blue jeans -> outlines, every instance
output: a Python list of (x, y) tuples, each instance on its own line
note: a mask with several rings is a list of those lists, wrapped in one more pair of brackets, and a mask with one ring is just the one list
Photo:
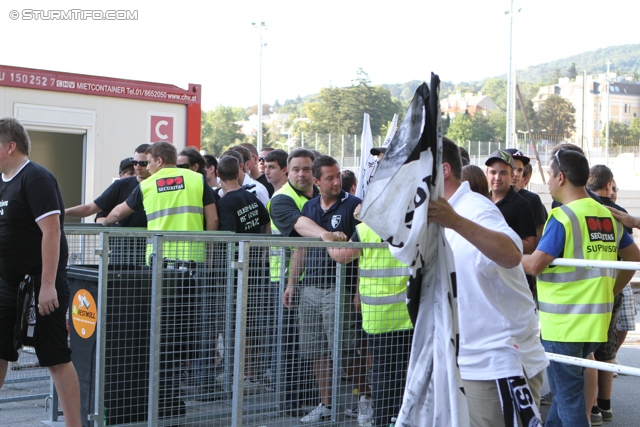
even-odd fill
[[(554, 398), (545, 423), (545, 427), (586, 427), (590, 425), (587, 416), (584, 395), (584, 368), (573, 365), (551, 361), (547, 371), (548, 380)], [(543, 339), (542, 343), (546, 352), (576, 357), (585, 358), (599, 347), (602, 343), (579, 343), (547, 341)]]

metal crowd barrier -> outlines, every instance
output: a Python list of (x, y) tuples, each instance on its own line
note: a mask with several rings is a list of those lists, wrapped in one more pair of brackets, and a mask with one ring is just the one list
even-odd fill
[[(321, 341), (300, 343), (300, 330), (310, 327), (297, 322), (302, 286), (297, 287), (293, 313), (283, 307), (282, 300), (287, 278), (286, 261), (294, 247), (317, 248), (324, 252), (329, 247), (385, 248), (386, 244), (323, 243), (312, 239), (287, 239), (277, 236), (227, 234), (214, 232), (192, 233), (155, 233), (144, 230), (106, 229), (101, 227), (67, 226), (66, 231), (70, 249), (69, 275), (72, 297), (70, 327), (74, 362), (81, 381), (82, 409), (85, 426), (300, 426), (300, 418), (319, 404), (321, 395), (314, 377), (321, 369), (330, 369), (332, 404), (326, 420), (341, 426), (357, 426), (358, 395), (366, 394), (368, 386), (355, 391), (357, 383), (370, 384), (372, 368), (363, 335), (351, 336), (362, 327), (353, 319), (352, 300), (358, 277), (358, 270), (340, 264), (326, 272), (339, 291), (331, 295), (333, 323), (310, 325), (333, 335), (333, 348), (324, 351), (335, 362), (329, 366), (316, 364)], [(280, 272), (269, 271), (269, 254), (280, 255)], [(291, 401), (300, 402), (301, 408), (289, 408)]]
[[(70, 325), (74, 363), (81, 379), (82, 412), (87, 426), (125, 425), (130, 426), (241, 426), (280, 426), (299, 425), (301, 417), (320, 403), (320, 394), (314, 378), (314, 360), (298, 347), (299, 328), (296, 313), (290, 313), (282, 304), (287, 253), (294, 247), (324, 248), (337, 245), (306, 239), (285, 239), (275, 236), (226, 234), (222, 233), (162, 233), (78, 226), (66, 228), (70, 251), (69, 279), (73, 301)], [(333, 401), (330, 420), (345, 426), (357, 426), (357, 406), (351, 357), (356, 358), (365, 366), (364, 340), (362, 335), (348, 360), (344, 359), (345, 327), (351, 332), (361, 327), (346, 315), (350, 312), (357, 271), (338, 264), (329, 274), (335, 277), (335, 296), (330, 305), (334, 307), (333, 340), (331, 376)], [(272, 278), (268, 263), (270, 248), (280, 248), (281, 266), (279, 277)], [(383, 244), (359, 244), (358, 247), (387, 247)], [(301, 408), (289, 408), (291, 401), (300, 402)], [(365, 375), (363, 366), (359, 379)]]

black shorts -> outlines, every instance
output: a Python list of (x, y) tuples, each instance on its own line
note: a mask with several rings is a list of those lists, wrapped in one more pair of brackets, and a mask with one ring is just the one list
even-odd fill
[[(67, 279), (66, 271), (60, 271), (57, 275), (55, 287), (57, 292), (59, 307), (51, 314), (42, 316), (36, 311), (36, 323), (33, 344), (41, 367), (47, 367), (71, 362), (71, 351), (68, 345), (67, 314), (69, 303), (70, 293)], [(0, 278), (0, 359), (11, 361), (18, 361), (18, 353), (13, 347), (13, 333), (16, 317), (16, 311), (18, 283), (10, 284)], [(36, 305), (42, 277), (38, 274), (34, 276), (35, 283)]]

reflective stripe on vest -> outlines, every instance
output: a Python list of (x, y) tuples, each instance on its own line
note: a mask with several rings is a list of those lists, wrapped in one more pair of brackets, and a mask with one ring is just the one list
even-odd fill
[(147, 215), (147, 220), (150, 221), (166, 216), (179, 214), (186, 213), (192, 213), (197, 214), (204, 215), (204, 210), (202, 207), (194, 206), (183, 206), (172, 208), (162, 209)]
[(373, 270), (365, 269), (360, 268), (360, 277), (382, 278), (389, 277), (393, 277), (406, 276), (410, 275), (409, 267), (399, 267), (401, 268), (378, 269)]
[(538, 280), (540, 280), (551, 283), (564, 283), (597, 278), (605, 276), (613, 277), (615, 278), (617, 270), (616, 269), (602, 268), (575, 267), (576, 271), (572, 272), (556, 273), (543, 273), (538, 276)]
[[(365, 248), (361, 250), (359, 266), (360, 270), (360, 279), (359, 284), (362, 318), (362, 327), (368, 334), (379, 334), (394, 331), (408, 330), (413, 328), (406, 306), (406, 285), (410, 272), (406, 265), (395, 259), (388, 248)], [(361, 223), (356, 226), (360, 243), (380, 243), (381, 239), (372, 229), (365, 224)]]
[(603, 314), (612, 313), (614, 302), (598, 304), (552, 304), (543, 302), (539, 302), (539, 310), (547, 313), (558, 314)]
[[(204, 231), (204, 214), (203, 199), (205, 182), (202, 175), (187, 169), (180, 169), (172, 167), (167, 167), (159, 170), (140, 184), (140, 188), (143, 198), (143, 203), (146, 213), (148, 230), (169, 231)], [(175, 259), (202, 262), (205, 258), (205, 242), (198, 242), (170, 241), (163, 244), (163, 258)], [(147, 260), (153, 249), (153, 245), (147, 244)], [(175, 179), (173, 184), (166, 183), (171, 179)], [(165, 185), (174, 186), (164, 190)], [(182, 179), (179, 183), (175, 183), (178, 179)]]
[[(608, 268), (571, 267), (565, 266), (548, 266), (538, 277), (538, 289), (539, 309), (542, 338), (549, 341), (570, 342), (606, 342), (613, 304), (613, 288), (617, 270)], [(566, 237), (562, 257), (586, 260), (616, 260), (619, 243), (622, 236), (622, 228), (620, 223), (614, 219), (608, 210), (590, 198), (575, 201), (552, 210), (549, 218), (555, 218), (564, 228)], [(613, 238), (602, 239), (604, 234), (616, 234)]]
[(375, 297), (360, 295), (360, 301), (368, 305), (376, 306), (393, 304), (398, 303), (406, 303), (406, 291), (395, 295)]

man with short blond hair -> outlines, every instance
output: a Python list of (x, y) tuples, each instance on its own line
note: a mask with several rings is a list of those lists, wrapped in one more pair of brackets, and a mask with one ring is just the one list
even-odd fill
[(0, 199), (0, 266), (0, 388), (5, 380), (9, 361), (18, 361), (18, 348), (14, 347), (14, 331), (18, 309), (17, 305), (20, 283), (29, 276), (33, 282), (36, 307), (34, 330), (27, 344), (34, 347), (40, 366), (48, 368), (59, 395), (66, 426), (81, 427), (79, 382), (76, 370), (71, 360), (71, 351), (68, 346), (66, 317), (70, 300), (70, 294), (66, 271), (68, 248), (64, 228), (64, 205), (61, 191), (55, 178), (47, 169), (29, 160), (31, 144), (28, 134), (21, 123), (15, 118), (5, 117), (0, 120)]

